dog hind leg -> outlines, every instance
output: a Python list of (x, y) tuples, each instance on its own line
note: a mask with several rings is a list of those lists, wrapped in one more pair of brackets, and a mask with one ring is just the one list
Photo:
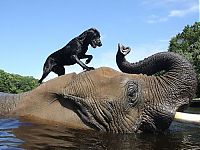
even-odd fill
[(62, 66), (57, 65), (53, 67), (52, 70), (52, 71), (58, 75), (59, 76), (66, 74), (65, 73), (65, 68)]

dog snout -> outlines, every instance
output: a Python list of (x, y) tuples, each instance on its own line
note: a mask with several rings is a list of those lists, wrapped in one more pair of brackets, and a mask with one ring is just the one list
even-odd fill
[(98, 39), (97, 42), (97, 44), (99, 47), (103, 45), (102, 44), (100, 39)]

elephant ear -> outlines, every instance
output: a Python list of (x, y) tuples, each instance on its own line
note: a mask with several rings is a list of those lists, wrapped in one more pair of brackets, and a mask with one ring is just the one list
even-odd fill
[(96, 114), (95, 109), (92, 109), (92, 107), (90, 103), (86, 100), (82, 98), (76, 97), (78, 96), (70, 95), (70, 94), (68, 95), (53, 93), (54, 98), (58, 101), (59, 101), (62, 106), (75, 112), (85, 124), (92, 128), (103, 131), (106, 131), (104, 126), (100, 123), (102, 121), (99, 121), (97, 116), (93, 115)]

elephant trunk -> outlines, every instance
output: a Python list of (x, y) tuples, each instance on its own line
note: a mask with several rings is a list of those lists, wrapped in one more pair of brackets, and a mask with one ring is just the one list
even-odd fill
[(20, 100), (20, 98), (22, 94), (15, 94), (1, 93), (0, 91), (0, 109), (1, 107), (0, 112), (0, 116), (7, 114), (15, 109)]
[(185, 70), (193, 70), (191, 64), (179, 55), (172, 52), (163, 52), (155, 54), (141, 61), (135, 63), (131, 63), (129, 62), (125, 59), (125, 55), (122, 53), (120, 49), (119, 49), (116, 56), (116, 61), (118, 66), (121, 71), (125, 73), (136, 74), (142, 73), (143, 74), (152, 75), (159, 72), (165, 70), (163, 71), (167, 72), (171, 70), (175, 70), (178, 69), (182, 71)]
[(171, 52), (161, 52), (153, 55), (141, 61), (135, 63), (131, 63), (126, 60), (125, 57), (130, 51), (129, 47), (120, 46), (119, 44), (118, 49), (118, 51), (116, 57), (116, 61), (118, 66), (121, 71), (125, 73), (136, 74), (143, 73), (141, 74), (151, 75), (164, 71), (164, 72), (160, 77), (171, 83), (182, 86), (190, 88), (188, 92), (192, 92), (189, 94), (193, 95), (195, 93), (197, 84), (196, 74), (194, 70), (192, 65), (184, 58), (178, 54)]

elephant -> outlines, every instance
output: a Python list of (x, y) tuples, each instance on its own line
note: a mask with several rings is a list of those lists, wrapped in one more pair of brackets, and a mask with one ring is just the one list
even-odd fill
[(124, 57), (130, 52), (130, 48), (119, 44), (116, 56), (116, 62), (121, 72), (108, 67), (102, 67), (94, 70), (77, 73), (72, 73), (55, 78), (44, 83), (31, 91), (19, 94), (14, 94), (0, 93), (0, 116), (17, 116), (38, 122), (53, 123), (59, 123), (64, 125), (69, 128), (89, 130), (95, 130), (104, 132), (125, 133), (152, 132), (161, 132), (168, 129), (175, 116), (177, 111), (183, 111), (188, 105), (192, 99), (195, 93), (197, 82), (195, 71), (190, 63), (183, 57), (177, 54), (170, 52), (161, 52), (153, 55), (143, 60), (136, 63), (130, 63)]

